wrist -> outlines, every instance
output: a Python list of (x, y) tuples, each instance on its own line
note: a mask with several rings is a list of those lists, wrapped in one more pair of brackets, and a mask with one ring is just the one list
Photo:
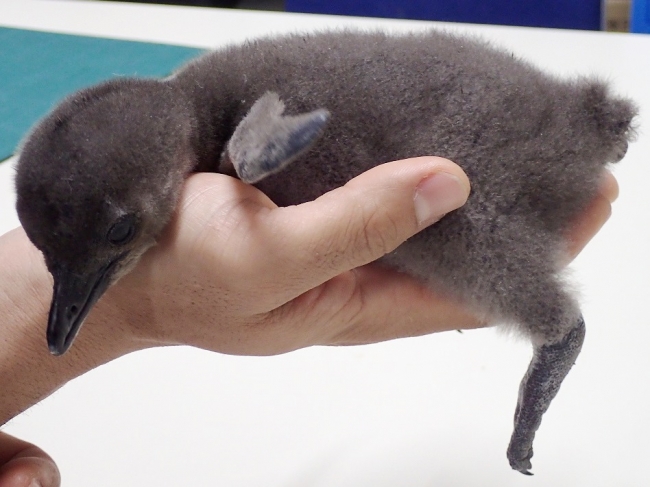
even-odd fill
[(3, 402), (0, 406), (0, 425), (50, 394), (70, 380), (100, 365), (136, 349), (128, 337), (110, 332), (113, 315), (111, 303), (107, 303), (90, 316), (74, 346), (67, 354), (56, 358), (49, 353), (45, 337), (47, 319), (52, 293), (52, 279), (39, 252), (33, 247), (22, 229), (18, 228), (0, 237), (0, 268), (2, 272), (0, 279), (0, 318), (2, 325), (0, 344), (0, 388), (3, 392)]

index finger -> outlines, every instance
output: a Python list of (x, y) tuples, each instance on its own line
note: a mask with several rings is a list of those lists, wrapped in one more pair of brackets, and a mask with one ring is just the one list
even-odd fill
[(604, 225), (611, 215), (612, 211), (611, 204), (617, 199), (619, 192), (619, 187), (616, 179), (610, 171), (604, 171), (602, 177), (599, 191), (585, 210), (576, 219), (566, 237), (568, 245), (567, 250), (569, 261), (573, 260), (585, 247)]

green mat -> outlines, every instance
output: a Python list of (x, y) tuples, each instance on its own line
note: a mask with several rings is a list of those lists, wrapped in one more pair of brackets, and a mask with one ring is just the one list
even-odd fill
[(68, 94), (81, 88), (117, 76), (137, 76), (146, 77), (167, 75), (184, 62), (203, 51), (185, 47), (50, 33), (0, 27), (0, 161), (12, 155), (17, 145), (33, 123), (50, 110), (56, 102)]

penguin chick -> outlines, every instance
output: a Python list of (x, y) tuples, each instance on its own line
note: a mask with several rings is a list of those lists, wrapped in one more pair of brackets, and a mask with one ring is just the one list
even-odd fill
[(174, 211), (181, 185), (194, 162), (190, 155), (191, 127), (184, 122), (190, 115), (184, 104), (177, 101), (173, 89), (166, 84), (127, 79), (122, 79), (91, 89), (82, 91), (67, 99), (33, 129), (20, 154), (16, 177), (18, 195), (17, 209), (27, 235), (42, 252), (48, 268), (54, 279), (54, 291), (48, 322), (47, 337), (50, 350), (57, 355), (69, 348), (84, 318), (105, 290), (135, 265), (142, 254), (153, 244)]
[(51, 353), (60, 354), (68, 350), (86, 315), (105, 289), (130, 270), (171, 219), (184, 178), (192, 171), (221, 171), (255, 184), (279, 205), (298, 204), (315, 198), (378, 164), (425, 154), (441, 155), (459, 163), (473, 184), (467, 203), (381, 259), (382, 264), (414, 276), (432, 289), (451, 294), (491, 322), (506, 322), (532, 340), (534, 355), (520, 388), (508, 458), (513, 469), (529, 474), (533, 438), (544, 414), (581, 349), (585, 327), (579, 308), (559, 277), (564, 234), (570, 222), (595, 195), (602, 168), (624, 156), (637, 110), (632, 102), (611, 95), (606, 84), (593, 79), (559, 80), (506, 53), (477, 40), (436, 32), (403, 36), (345, 31), (264, 39), (215, 51), (189, 63), (172, 77), (161, 80), (118, 79), (90, 88), (69, 97), (31, 131), (20, 153), (16, 178), (18, 215), (30, 239), (41, 250), (55, 283), (47, 334)]

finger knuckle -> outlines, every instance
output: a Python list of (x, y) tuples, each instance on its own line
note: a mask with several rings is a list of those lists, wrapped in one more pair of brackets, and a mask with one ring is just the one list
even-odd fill
[(362, 211), (361, 219), (361, 224), (357, 226), (355, 235), (352, 239), (352, 244), (356, 251), (358, 260), (364, 262), (370, 262), (379, 258), (393, 250), (400, 241), (400, 225), (398, 220), (388, 212), (378, 206), (374, 206), (369, 210)]

